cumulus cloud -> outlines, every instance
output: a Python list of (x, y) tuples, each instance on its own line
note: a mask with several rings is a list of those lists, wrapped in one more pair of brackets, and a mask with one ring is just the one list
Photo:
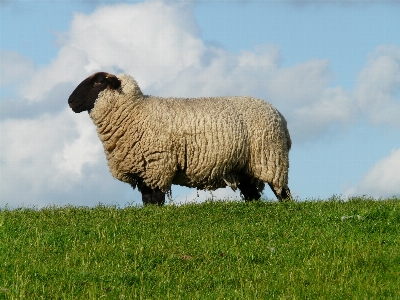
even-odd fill
[[(82, 165), (93, 158), (84, 153), (88, 146), (95, 151), (99, 149), (97, 144), (95, 148), (86, 134), (87, 140), (81, 140), (77, 131), (77, 121), (72, 118), (70, 112), (65, 111), (54, 115), (44, 115), (34, 119), (26, 119), (22, 120), (8, 119), (1, 123), (1, 134), (2, 138), (1, 151), (2, 201), (7, 198), (9, 202), (13, 198), (28, 202), (30, 197), (35, 198), (45, 190), (50, 191), (56, 189), (63, 192), (67, 192), (73, 183), (80, 179)], [(75, 153), (79, 163), (64, 154), (69, 143), (73, 144), (81, 141), (86, 143), (81, 146), (82, 153)], [(73, 137), (77, 134), (78, 138)]]
[(366, 114), (371, 122), (375, 124), (382, 124), (394, 126), (396, 128), (400, 128), (400, 120), (399, 116), (400, 112), (400, 46), (380, 46), (371, 54), (366, 65), (359, 75), (354, 92), (354, 98), (362, 112)]
[(274, 102), (277, 107), (283, 107), (282, 111), (288, 120), (290, 128), (291, 135), (295, 141), (303, 141), (317, 138), (326, 133), (333, 124), (339, 123), (344, 124), (351, 120), (351, 116), (355, 109), (354, 103), (352, 100), (349, 92), (340, 87), (328, 87), (333, 75), (329, 68), (329, 62), (326, 60), (317, 60), (315, 59), (304, 63), (300, 63), (291, 67), (279, 68), (276, 73), (268, 83), (268, 90), (269, 96)]
[(70, 82), (66, 82), (64, 83), (59, 83), (54, 86), (38, 101), (30, 101), (17, 95), (8, 96), (1, 100), (0, 120), (7, 119), (27, 119), (25, 118), (33, 119), (47, 113), (50, 114), (57, 113), (66, 108), (66, 101), (74, 88), (76, 86)]
[[(175, 193), (174, 191), (172, 195), (172, 199), (174, 204), (178, 204), (193, 203), (193, 202), (200, 203), (209, 200), (227, 200), (242, 201), (241, 195), (239, 189), (235, 191), (228, 187), (218, 189), (214, 191), (208, 191), (193, 189), (189, 192), (183, 188), (177, 187)], [(275, 196), (267, 184), (261, 196), (262, 199), (273, 199), (277, 201)], [(295, 194), (291, 191), (293, 196)]]
[(244, 51), (236, 55), (217, 46), (207, 45), (202, 41), (200, 33), (193, 11), (193, 6), (183, 2), (166, 3), (162, 2), (145, 2), (133, 5), (125, 4), (101, 7), (91, 14), (76, 14), (72, 21), (70, 30), (63, 35), (63, 44), (57, 57), (50, 65), (40, 68), (30, 82), (22, 91), (24, 98), (32, 102), (42, 102), (55, 86), (70, 83), (76, 84), (91, 73), (101, 70), (117, 73), (122, 71), (133, 75), (146, 93), (179, 96), (242, 95), (250, 95), (263, 98), (275, 105), (288, 118), (294, 140), (304, 140), (317, 137), (325, 132), (334, 122), (346, 122), (351, 114), (354, 104), (349, 98), (349, 94), (340, 87), (330, 88), (329, 84), (333, 77), (327, 60), (312, 60), (289, 67), (281, 67), (282, 58), (277, 47), (270, 45), (259, 46), (252, 51)]
[(3, 88), (10, 86), (10, 85), (15, 86), (15, 84), (21, 85), (29, 80), (33, 76), (35, 69), (34, 63), (29, 59), (25, 57), (19, 53), (14, 51), (5, 51), (0, 48), (0, 69), (2, 76), (0, 76), (0, 86)]
[(104, 201), (110, 203), (124, 200), (133, 202), (133, 196), (130, 200), (123, 195), (124, 189), (114, 182), (109, 180), (111, 176), (108, 171), (101, 144), (97, 137), (95, 129), (87, 115), (76, 115), (68, 109), (64, 110), (56, 114), (46, 114), (34, 119), (8, 119), (1, 122), (0, 130), (2, 139), (0, 150), (1, 155), (0, 166), (1, 188), (1, 206), (8, 204), (11, 208), (20, 205), (32, 205), (41, 206), (53, 203), (72, 203), (89, 205)]
[(395, 149), (391, 151), (390, 155), (380, 160), (371, 168), (355, 186), (346, 189), (344, 193), (347, 196), (352, 196), (367, 195), (378, 198), (381, 197), (385, 197), (400, 196), (400, 178), (399, 174), (400, 166), (400, 149)]
[(204, 202), (208, 200), (234, 200), (238, 201), (241, 200), (240, 193), (238, 190), (234, 191), (230, 188), (221, 188), (214, 191), (208, 191), (192, 189), (191, 193), (179, 195), (173, 199), (173, 204), (179, 204), (192, 203), (194, 202), (199, 203)]
[[(93, 13), (88, 15), (80, 13), (75, 14), (69, 31), (62, 38), (63, 45), (59, 52), (58, 56), (52, 64), (41, 69), (35, 78), (25, 91), (24, 96), (32, 100), (39, 100), (53, 85), (63, 82), (78, 82), (76, 78), (82, 78), (101, 69), (105, 69), (111, 72), (116, 70), (134, 74), (141, 86), (145, 88), (166, 78), (171, 78), (185, 68), (199, 66), (201, 56), (205, 48), (199, 36), (199, 30), (192, 11), (192, 6), (181, 2), (168, 4), (161, 2), (145, 2), (134, 5), (126, 4), (100, 7)], [(48, 85), (40, 85), (42, 81), (48, 82)]]
[(250, 95), (264, 99), (270, 102), (284, 114), (288, 121), (292, 138), (297, 142), (318, 138), (329, 130), (332, 125), (338, 123), (345, 124), (351, 121), (351, 117), (357, 107), (351, 97), (351, 93), (340, 87), (328, 87), (333, 77), (329, 67), (329, 62), (325, 60), (313, 60), (288, 67), (281, 67), (282, 58), (279, 53), (279, 49), (274, 46), (267, 45), (257, 48), (253, 51), (244, 51), (238, 54), (234, 54), (219, 48), (210, 48), (206, 49), (207, 62), (202, 64), (201, 68), (188, 68), (182, 71), (174, 78), (164, 79), (159, 87), (154, 88), (156, 94), (162, 95), (185, 96), (240, 95)]

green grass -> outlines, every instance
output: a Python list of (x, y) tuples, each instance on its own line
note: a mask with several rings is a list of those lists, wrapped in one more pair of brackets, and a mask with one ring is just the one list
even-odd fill
[(212, 202), (179, 206), (151, 207), (128, 207), (124, 208), (100, 206), (92, 208), (78, 207), (54, 207), (38, 210), (25, 208), (0, 210), (0, 299), (400, 299), (400, 199), (393, 198), (385, 200), (357, 199), (346, 202), (338, 200), (283, 203), (257, 201), (252, 203), (232, 202)]

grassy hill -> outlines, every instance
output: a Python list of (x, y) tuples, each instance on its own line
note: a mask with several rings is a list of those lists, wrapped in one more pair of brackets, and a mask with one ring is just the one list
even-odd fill
[(235, 202), (212, 202), (179, 206), (151, 207), (129, 207), (123, 208), (99, 206), (94, 208), (76, 207), (55, 207), (38, 210), (30, 209), (0, 210), (0, 299), (400, 299), (400, 199), (393, 198), (379, 201), (356, 199), (346, 202), (337, 200), (284, 203), (256, 201), (251, 203)]

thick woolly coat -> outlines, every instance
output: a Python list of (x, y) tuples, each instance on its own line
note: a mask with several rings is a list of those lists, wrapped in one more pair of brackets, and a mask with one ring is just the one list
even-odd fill
[(289, 153), (291, 142), (285, 119), (273, 106), (262, 100), (249, 97), (181, 98), (165, 98), (143, 95), (135, 80), (130, 76), (123, 74), (118, 76), (121, 81), (121, 86), (118, 90), (106, 89), (100, 93), (90, 114), (104, 147), (110, 170), (114, 177), (135, 187), (139, 178), (150, 188), (159, 188), (164, 192), (170, 190), (172, 184), (211, 190), (228, 186), (235, 188), (242, 177), (251, 177), (263, 189), (265, 181), (272, 184), (278, 193), (288, 184)]

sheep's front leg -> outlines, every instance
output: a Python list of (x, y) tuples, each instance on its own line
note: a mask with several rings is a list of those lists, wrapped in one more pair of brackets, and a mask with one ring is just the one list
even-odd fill
[(152, 189), (143, 183), (142, 182), (139, 186), (139, 190), (142, 194), (142, 201), (144, 205), (154, 204), (160, 206), (164, 205), (165, 201), (165, 193), (164, 193), (158, 188)]

